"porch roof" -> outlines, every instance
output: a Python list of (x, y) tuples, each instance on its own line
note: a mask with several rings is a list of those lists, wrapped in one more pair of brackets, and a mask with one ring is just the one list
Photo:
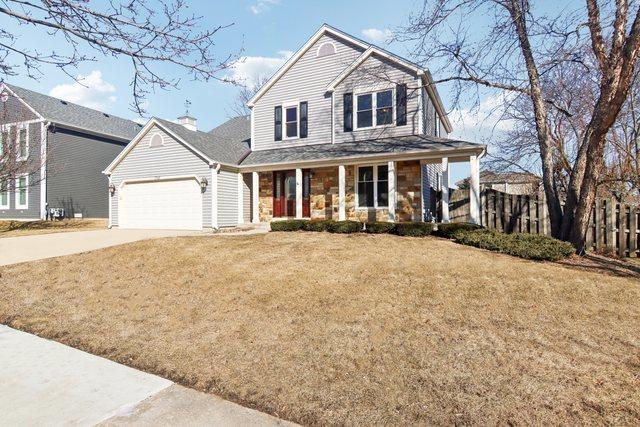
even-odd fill
[(337, 162), (351, 159), (396, 158), (408, 157), (417, 158), (430, 158), (447, 155), (454, 156), (473, 153), (479, 154), (485, 151), (486, 145), (464, 141), (423, 135), (412, 135), (399, 137), (357, 141), (352, 142), (306, 145), (295, 147), (253, 151), (241, 162), (240, 167), (254, 169), (261, 166), (288, 165), (286, 164)]

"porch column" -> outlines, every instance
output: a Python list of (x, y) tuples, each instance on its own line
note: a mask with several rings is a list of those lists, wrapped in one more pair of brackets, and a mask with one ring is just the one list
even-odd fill
[(259, 172), (252, 172), (252, 187), (251, 191), (252, 199), (252, 223), (260, 223), (259, 214)]
[(480, 217), (480, 196), (479, 173), (479, 157), (473, 154), (470, 158), (470, 219), (472, 223), (477, 224), (481, 224)]
[(338, 169), (339, 179), (339, 198), (338, 202), (339, 206), (339, 220), (343, 222), (346, 218), (346, 173), (344, 165), (339, 165)]
[(244, 224), (244, 195), (243, 188), (244, 190), (243, 179), (243, 175), (240, 171), (238, 174), (238, 199), (237, 197), (238, 205), (238, 216), (237, 220), (238, 224)]
[(389, 222), (395, 222), (396, 218), (395, 212), (396, 212), (397, 197), (396, 188), (396, 180), (395, 165), (395, 161), (388, 161), (388, 194), (389, 216)]
[(295, 174), (296, 172), (296, 218), (300, 220), (303, 216), (302, 201), (302, 179), (303, 181), (302, 169), (297, 168)]
[(441, 217), (442, 222), (450, 222), (449, 205), (449, 194), (450, 178), (449, 161), (448, 157), (444, 157), (446, 158), (442, 158), (441, 171), (442, 175), (441, 186), (442, 186), (441, 191), (442, 197), (441, 195), (442, 218)]
[(215, 166), (211, 167), (211, 181), (209, 185), (209, 189), (211, 193), (211, 225), (212, 229), (219, 229), (218, 216), (218, 172), (220, 168), (220, 164), (216, 164)]

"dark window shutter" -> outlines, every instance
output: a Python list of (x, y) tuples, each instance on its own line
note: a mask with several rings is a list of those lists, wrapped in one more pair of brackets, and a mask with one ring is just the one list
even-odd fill
[(398, 84), (396, 87), (396, 125), (398, 126), (407, 125), (407, 84)]
[(306, 138), (308, 134), (308, 102), (305, 101), (300, 103), (299, 107), (300, 113), (300, 138)]
[(282, 107), (280, 106), (276, 106), (274, 112), (274, 121), (275, 125), (274, 130), (274, 141), (278, 141), (282, 140)]
[(343, 96), (343, 116), (344, 124), (343, 128), (344, 132), (351, 132), (353, 129), (353, 93), (345, 93)]

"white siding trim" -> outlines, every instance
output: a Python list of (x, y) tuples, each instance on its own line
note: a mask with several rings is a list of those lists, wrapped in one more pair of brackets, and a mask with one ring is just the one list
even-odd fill
[[(48, 125), (41, 121), (40, 130), (41, 135), (40, 150), (40, 218), (44, 220), (46, 217), (47, 193), (47, 178), (46, 174), (47, 160), (47, 131)], [(110, 207), (110, 199), (109, 201), (109, 209)]]
[(217, 164), (211, 168), (211, 182), (209, 183), (211, 194), (211, 225), (212, 229), (219, 229), (218, 218), (218, 173), (221, 165)]
[(252, 186), (251, 190), (252, 202), (252, 223), (260, 223), (259, 214), (259, 172), (252, 172)]
[[(389, 222), (395, 222), (396, 218), (395, 212), (396, 212), (397, 195), (396, 188), (396, 165), (395, 161), (388, 161), (388, 202)], [(378, 198), (377, 197), (377, 192), (376, 190), (374, 197)]]
[(113, 210), (112, 204), (112, 200), (115, 195), (111, 195), (111, 191), (110, 193), (109, 188), (110, 185), (111, 187), (112, 183), (111, 177), (109, 177), (108, 182), (107, 195), (108, 193), (108, 209), (109, 207), (108, 214), (108, 229), (112, 228), (113, 224), (112, 215), (112, 208)]

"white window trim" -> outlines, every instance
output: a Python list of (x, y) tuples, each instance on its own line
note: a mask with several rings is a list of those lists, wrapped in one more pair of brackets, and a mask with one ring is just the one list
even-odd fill
[[(9, 186), (7, 181), (7, 187), (4, 192), (2, 191), (0, 191), (0, 197), (3, 193), (6, 194), (6, 204), (0, 204), (0, 211), (1, 210), (5, 210), (10, 208), (10, 191)], [(0, 199), (0, 203), (1, 203), (1, 197)], [(0, 184), (0, 188), (1, 190), (1, 186)]]
[(2, 142), (4, 146), (3, 146), (1, 151), (0, 152), (0, 160), (2, 160), (6, 158), (4, 155), (6, 150), (7, 154), (11, 152), (11, 146), (10, 142), (11, 138), (11, 125), (0, 125), (0, 132), (4, 133), (5, 131), (7, 135), (7, 140)]
[[(369, 164), (357, 165), (355, 169), (355, 183), (354, 187), (355, 199), (355, 204), (356, 210), (364, 211), (371, 210), (380, 210), (389, 209), (388, 203), (386, 206), (378, 206), (378, 170), (379, 166), (388, 166), (387, 162), (382, 163), (377, 163)], [(374, 207), (363, 206), (359, 206), (358, 186), (359, 178), (359, 169), (366, 167), (373, 167), (373, 174), (374, 196)], [(388, 183), (388, 176), (387, 181)]]
[[(21, 126), (17, 126), (16, 130), (15, 143), (16, 155), (16, 159), (19, 161), (27, 160), (29, 156), (29, 125), (23, 125)], [(23, 129), (25, 131), (26, 155), (21, 157), (20, 153), (20, 133)]]
[[(281, 107), (282, 109), (282, 140), (286, 140), (290, 141), (293, 140), (300, 139), (300, 105), (299, 107), (300, 102), (296, 101), (290, 101), (292, 102), (283, 103)], [(296, 123), (297, 129), (296, 136), (290, 137), (287, 136), (287, 129), (286, 110), (292, 108), (296, 108)]]
[(161, 140), (161, 142), (160, 146), (164, 146), (165, 144), (165, 140), (161, 132), (154, 132), (151, 136), (149, 140), (148, 147), (151, 148), (156, 148), (156, 146), (151, 145), (151, 141), (156, 135), (160, 136)]
[[(15, 180), (15, 203), (16, 209), (28, 209), (29, 203), (29, 178), (28, 174), (23, 174), (18, 176)], [(26, 178), (25, 183), (25, 205), (20, 204), (20, 193), (19, 180), (22, 178)]]
[[(352, 127), (354, 131), (357, 130), (361, 130), (383, 128), (395, 126), (396, 120), (396, 94), (394, 88), (384, 88), (384, 89), (355, 93), (353, 95), (354, 99), (353, 120), (354, 122)], [(377, 98), (376, 94), (380, 92), (385, 92), (387, 91), (391, 91), (392, 122), (389, 124), (377, 125)], [(372, 95), (372, 126), (358, 127), (358, 97), (364, 95), (368, 95)]]

